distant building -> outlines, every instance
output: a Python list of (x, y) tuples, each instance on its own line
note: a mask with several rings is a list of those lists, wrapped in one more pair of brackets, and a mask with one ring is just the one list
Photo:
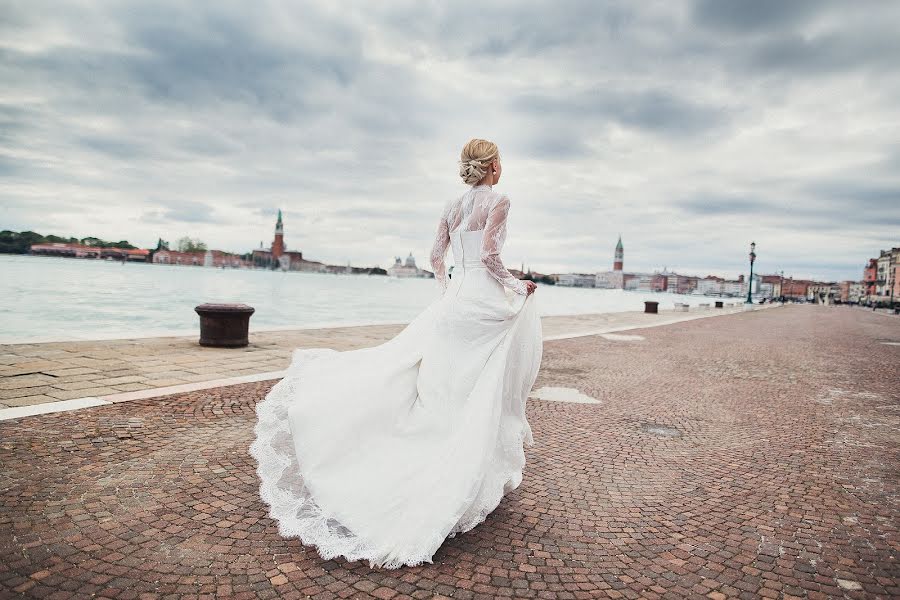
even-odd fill
[(726, 296), (737, 297), (745, 295), (747, 291), (743, 276), (739, 276), (738, 280), (726, 280), (723, 278), (715, 276), (708, 276), (699, 280), (696, 290), (698, 294), (710, 296)]
[(669, 277), (668, 273), (657, 273), (651, 276), (650, 287), (651, 291), (658, 292), (663, 292), (667, 291), (668, 287), (668, 283)]
[(781, 297), (783, 276), (780, 274), (773, 274), (771, 275), (764, 275), (760, 276), (760, 295), (769, 298), (777, 298)]
[(622, 242), (620, 234), (618, 240), (615, 250), (613, 271), (623, 271), (624, 255), (624, 251)]
[(804, 299), (807, 297), (808, 288), (812, 282), (805, 280), (798, 280), (791, 278), (789, 278), (784, 281), (783, 285), (784, 289), (783, 294), (785, 298), (793, 300)]
[(863, 282), (865, 294), (867, 296), (872, 296), (876, 295), (876, 287), (878, 264), (878, 259), (873, 258), (868, 260), (863, 273)]
[(891, 255), (890, 251), (881, 251), (880, 255), (876, 260), (876, 277), (875, 296), (883, 296), (888, 288), (888, 277)]
[(256, 267), (282, 270), (287, 271), (326, 272), (329, 271), (324, 263), (304, 259), (301, 251), (288, 251), (284, 239), (282, 212), (279, 208), (273, 242), (268, 250), (264, 249), (261, 242), (259, 249), (252, 250), (252, 264)]
[(411, 252), (404, 262), (400, 257), (395, 257), (395, 263), (387, 269), (388, 276), (402, 278), (426, 278), (432, 276), (432, 274), (417, 267), (415, 260)]
[(591, 274), (567, 273), (558, 275), (557, 284), (561, 286), (570, 287), (595, 287), (596, 275)]
[(895, 285), (897, 281), (896, 274), (898, 265), (900, 265), (900, 248), (892, 248), (889, 250), (882, 250), (877, 261), (876, 295), (890, 297), (894, 295)]
[(30, 245), (30, 254), (76, 258), (93, 259), (109, 259), (136, 262), (146, 262), (150, 253), (147, 249), (126, 249), (115, 247), (99, 247), (70, 243), (47, 243)]
[(218, 250), (212, 250), (193, 252), (181, 252), (162, 249), (154, 253), (152, 263), (157, 264), (182, 265), (189, 266), (203, 266), (219, 268), (245, 268), (250, 266), (248, 262), (243, 259), (238, 255)]
[(892, 287), (889, 295), (892, 296), (896, 301), (900, 296), (900, 264), (894, 264), (892, 268)]
[(653, 274), (638, 273), (640, 274), (629, 274), (624, 277), (625, 285), (625, 290), (651, 291), (653, 283)]
[(699, 278), (695, 276), (686, 276), (673, 273), (668, 273), (667, 289), (668, 292), (679, 294), (692, 294), (697, 288)]
[(612, 270), (595, 274), (595, 282), (594, 287), (605, 289), (624, 289), (624, 273), (621, 271)]
[(841, 296), (841, 289), (840, 284), (832, 282), (812, 282), (807, 289), (807, 300), (813, 302), (824, 304), (834, 304), (836, 300), (839, 300)]
[[(613, 269), (609, 271), (597, 273), (594, 277), (594, 283), (590, 286), (584, 287), (595, 287), (605, 289), (625, 289), (625, 275), (623, 271), (624, 259), (624, 250), (620, 234), (614, 253), (614, 260)], [(560, 285), (563, 285), (560, 281)]]
[(855, 304), (860, 302), (864, 296), (864, 287), (862, 283), (848, 280), (849, 281), (844, 281), (839, 284), (840, 290), (840, 294), (839, 299), (841, 303), (851, 303)]

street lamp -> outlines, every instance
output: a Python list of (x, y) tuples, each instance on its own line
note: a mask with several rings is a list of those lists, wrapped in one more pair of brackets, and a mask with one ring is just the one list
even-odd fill
[(750, 260), (750, 276), (748, 284), (748, 294), (746, 302), (748, 304), (752, 304), (752, 296), (751, 298), (752, 290), (753, 266), (756, 257), (755, 250), (755, 242), (751, 242), (751, 251), (749, 256)]

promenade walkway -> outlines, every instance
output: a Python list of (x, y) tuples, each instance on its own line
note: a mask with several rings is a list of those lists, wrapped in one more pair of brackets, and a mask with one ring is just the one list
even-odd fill
[[(290, 361), (291, 351), (296, 348), (323, 347), (345, 350), (375, 345), (393, 337), (404, 325), (373, 325), (359, 327), (251, 332), (249, 346), (241, 349), (217, 349), (198, 346), (198, 336), (0, 345), (0, 420), (51, 411), (72, 409), (233, 384), (280, 378)], [(600, 332), (606, 332), (732, 313), (741, 308), (696, 310), (690, 313), (662, 312), (657, 315), (634, 312), (548, 317), (542, 320), (546, 339), (558, 339)]]
[(295, 539), (282, 539), (257, 494), (256, 465), (247, 452), (255, 421), (254, 407), (274, 382), (258, 382), (0, 422), (0, 597), (73, 598), (347, 598), (484, 600), (503, 597), (573, 600), (584, 598), (753, 598), (900, 597), (900, 436), (900, 320), (868, 311), (814, 306), (794, 306), (634, 330), (616, 335), (547, 340), (536, 388), (572, 387), (596, 402), (529, 401), (528, 413), (537, 445), (528, 449), (524, 480), (477, 529), (444, 542), (432, 564), (387, 572), (340, 560), (325, 561)]

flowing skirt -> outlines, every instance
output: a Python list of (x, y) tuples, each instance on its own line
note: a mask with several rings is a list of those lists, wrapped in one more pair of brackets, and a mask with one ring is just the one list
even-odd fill
[(525, 414), (525, 402), (536, 377), (542, 354), (541, 326), (533, 295), (525, 298), (507, 291), (482, 268), (459, 270), (443, 296), (431, 304), (392, 340), (372, 348), (341, 352), (325, 349), (296, 349), (286, 375), (257, 406), (256, 438), (249, 451), (257, 459), (261, 494), (283, 537), (298, 537), (305, 544), (314, 545), (325, 560), (339, 556), (388, 568), (428, 563), (445, 539), (478, 526), (497, 506), (504, 494), (520, 485), (525, 461), (523, 445), (534, 443)]

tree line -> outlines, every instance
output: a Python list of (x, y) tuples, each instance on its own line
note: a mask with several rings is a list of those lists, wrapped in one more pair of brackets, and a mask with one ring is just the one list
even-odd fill
[[(44, 235), (31, 231), (17, 232), (3, 229), (0, 233), (0, 253), (15, 254), (27, 254), (33, 244), (63, 243), (68, 244), (79, 244), (94, 247), (105, 248), (138, 249), (127, 240), (113, 241), (108, 241), (92, 236), (81, 238), (52, 235)], [(189, 237), (183, 237), (176, 241), (176, 249), (180, 252), (203, 252), (207, 251), (207, 245), (199, 239), (193, 239)], [(154, 251), (169, 250), (170, 246), (169, 242), (160, 238)]]
[(124, 249), (137, 249), (137, 247), (124, 240), (113, 242), (106, 241), (96, 237), (90, 236), (82, 238), (68, 237), (68, 238), (55, 235), (44, 235), (31, 231), (16, 232), (4, 229), (0, 234), (0, 253), (17, 254), (25, 254), (29, 252), (31, 245), (36, 244), (58, 243), (79, 244), (96, 247), (107, 248), (116, 247)]

